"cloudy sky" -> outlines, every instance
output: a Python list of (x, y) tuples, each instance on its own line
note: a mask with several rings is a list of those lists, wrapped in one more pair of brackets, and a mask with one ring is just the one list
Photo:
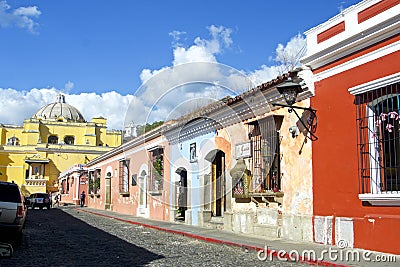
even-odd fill
[[(283, 69), (280, 61), (282, 54), (295, 54), (305, 48), (304, 31), (321, 24), (344, 9), (360, 1), (354, 0), (341, 1), (331, 0), (285, 1), (284, 5), (279, 1), (213, 1), (209, 0), (192, 2), (182, 1), (135, 1), (123, 0), (112, 2), (100, 0), (95, 1), (65, 0), (52, 1), (18, 0), (0, 0), (0, 63), (0, 123), (22, 125), (23, 120), (33, 115), (41, 106), (53, 102), (59, 92), (66, 94), (66, 101), (80, 110), (87, 120), (100, 116), (108, 118), (108, 127), (121, 130), (125, 122), (128, 106), (136, 103), (136, 109), (131, 110), (130, 120), (139, 122), (143, 120), (134, 117), (142, 115), (141, 109), (148, 112), (155, 103), (160, 104), (152, 119), (164, 119), (166, 112), (172, 113), (177, 104), (194, 98), (211, 99), (223, 97), (227, 88), (216, 90), (211, 78), (219, 75), (212, 68), (207, 70), (207, 78), (198, 74), (203, 71), (190, 69), (180, 70), (178, 75), (165, 75), (176, 67), (186, 63), (207, 62), (224, 65), (226, 70), (234, 70), (235, 75), (228, 76), (231, 82), (243, 74), (249, 79), (244, 82), (243, 88), (264, 82), (276, 77)], [(179, 86), (179, 82), (200, 80), (205, 82), (203, 87)], [(146, 90), (151, 83), (152, 87), (150, 92)]]

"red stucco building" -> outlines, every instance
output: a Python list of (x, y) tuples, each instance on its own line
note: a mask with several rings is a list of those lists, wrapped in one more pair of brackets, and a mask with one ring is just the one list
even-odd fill
[(311, 68), (315, 86), (315, 95), (311, 100), (311, 107), (317, 110), (318, 118), (318, 141), (313, 142), (313, 173), (314, 241), (329, 244), (337, 244), (343, 242), (353, 247), (399, 254), (400, 224), (400, 133), (399, 129), (400, 95), (400, 0), (364, 0), (318, 26), (306, 32), (307, 42), (307, 54), (302, 60), (303, 64)]

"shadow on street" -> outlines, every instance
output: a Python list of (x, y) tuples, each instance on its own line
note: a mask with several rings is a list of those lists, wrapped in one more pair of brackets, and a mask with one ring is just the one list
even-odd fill
[(28, 210), (25, 229), (22, 242), (19, 246), (10, 234), (0, 233), (0, 242), (11, 242), (14, 246), (14, 254), (11, 259), (0, 259), (0, 266), (116, 266), (126, 265), (133, 266), (140, 266), (148, 264), (152, 261), (164, 257), (153, 253), (145, 249), (134, 245), (94, 227), (64, 212), (60, 209), (45, 210)]

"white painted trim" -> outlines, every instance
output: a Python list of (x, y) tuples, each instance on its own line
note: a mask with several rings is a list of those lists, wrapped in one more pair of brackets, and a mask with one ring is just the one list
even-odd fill
[(358, 196), (361, 201), (366, 201), (370, 203), (371, 205), (376, 206), (400, 206), (400, 193), (381, 193), (377, 194), (359, 194)]
[(349, 88), (348, 90), (350, 94), (355, 95), (361, 94), (366, 92), (378, 89), (392, 84), (399, 83), (400, 81), (400, 72), (394, 74), (377, 79), (366, 83)]
[(327, 70), (319, 73), (315, 75), (315, 81), (320, 81), (330, 77), (351, 69), (372, 61), (383, 57), (389, 54), (396, 52), (400, 50), (400, 41), (398, 41), (381, 48), (364, 55), (355, 59), (351, 60)]
[[(358, 23), (358, 13), (375, 4), (381, 0), (367, 1), (366, 0), (343, 11), (338, 15), (332, 18), (320, 25), (305, 32), (307, 40), (307, 53), (301, 62), (315, 69), (333, 62), (350, 54), (358, 51), (394, 36), (399, 33), (399, 27), (400, 23), (399, 19), (400, 9), (400, 5), (396, 5), (376, 15), (361, 23)], [(344, 21), (346, 25), (346, 30), (322, 42), (318, 42), (318, 35), (333, 26)]]
[(345, 15), (347, 15), (353, 11), (358, 13), (359, 11), (369, 7), (377, 3), (382, 0), (365, 0), (349, 7), (342, 11), (338, 14), (327, 21), (306, 31), (304, 34), (308, 35), (314, 33), (319, 33), (327, 29), (328, 29), (342, 20)]
[(111, 178), (115, 175), (113, 175), (113, 170), (112, 166), (108, 166), (107, 165), (106, 170), (104, 175), (107, 175), (107, 173), (111, 173), (111, 176), (107, 176), (105, 177)]
[(74, 177), (74, 181), (76, 185), (75, 194), (75, 196), (73, 196), (73, 200), (78, 200), (79, 194), (80, 181), (79, 177)]
[(1, 165), (0, 167), (3, 168), (22, 168), (25, 166), (15, 166)]

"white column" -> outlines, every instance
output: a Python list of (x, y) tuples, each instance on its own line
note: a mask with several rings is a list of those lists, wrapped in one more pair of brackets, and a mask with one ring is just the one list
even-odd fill
[(29, 175), (28, 179), (31, 179), (32, 177), (32, 166), (33, 165), (29, 164)]
[(79, 177), (75, 177), (77, 176), (74, 177), (76, 186), (75, 195), (75, 199), (79, 199), (79, 188), (80, 184)]

